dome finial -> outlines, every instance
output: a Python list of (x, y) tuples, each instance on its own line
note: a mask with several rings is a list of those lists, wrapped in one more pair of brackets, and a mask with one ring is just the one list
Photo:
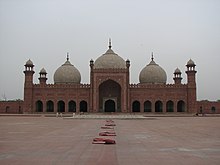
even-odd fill
[(111, 43), (111, 38), (109, 38), (109, 48), (110, 50), (112, 46)]
[(153, 61), (154, 60), (153, 53), (152, 51), (152, 55), (151, 60)]
[(67, 61), (69, 61), (69, 52), (67, 52)]

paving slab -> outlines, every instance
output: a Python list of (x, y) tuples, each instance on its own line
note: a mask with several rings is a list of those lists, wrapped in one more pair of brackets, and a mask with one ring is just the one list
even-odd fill
[(220, 164), (220, 117), (151, 117), (145, 120), (128, 119), (125, 115), (126, 120), (119, 119), (114, 119), (115, 125), (114, 130), (117, 136), (108, 138), (116, 140), (116, 145), (92, 144), (93, 138), (98, 137), (99, 132), (104, 131), (100, 128), (106, 124), (106, 119), (89, 119), (82, 120), (51, 117), (32, 117), (0, 116), (0, 164), (7, 165), (37, 165), (41, 164), (46, 165), (120, 165), (140, 165), (153, 164), (174, 165), (178, 164), (183, 165), (195, 164), (206, 165)]

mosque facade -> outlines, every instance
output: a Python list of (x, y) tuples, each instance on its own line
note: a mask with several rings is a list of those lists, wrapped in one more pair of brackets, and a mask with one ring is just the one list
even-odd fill
[[(82, 84), (80, 71), (71, 63), (68, 56), (65, 62), (54, 72), (54, 84), (47, 84), (47, 72), (43, 67), (39, 74), (39, 84), (33, 83), (34, 72), (35, 74), (33, 61), (28, 60), (25, 65), (24, 76), (25, 74), (24, 87), (24, 100), (9, 104), (14, 107), (19, 106), (19, 110), (15, 110), (12, 112), (23, 113), (79, 113), (83, 112), (94, 113), (134, 113), (138, 112), (145, 113), (197, 113), (203, 111), (203, 107), (209, 109), (206, 103), (197, 101), (196, 75), (195, 64), (191, 59), (187, 62), (186, 67), (187, 82), (183, 85), (182, 80), (182, 73), (178, 68), (174, 71), (173, 84), (167, 84), (167, 76), (165, 70), (155, 62), (153, 54), (150, 61), (146, 66), (145, 65), (139, 74), (139, 83), (135, 84), (130, 83), (130, 60), (125, 60), (113, 51), (111, 44), (111, 42), (109, 42), (108, 50), (94, 61), (90, 61), (90, 84)], [(10, 109), (6, 102), (1, 104), (0, 111), (4, 111), (5, 107), (9, 113)], [(212, 107), (212, 111), (219, 112), (219, 102), (214, 108)], [(209, 106), (212, 105), (209, 101)]]
[(81, 76), (79, 71), (70, 61), (68, 56), (66, 62), (57, 69), (54, 74), (54, 84), (47, 84), (47, 71), (43, 68), (39, 74), (39, 84), (33, 84), (34, 69), (34, 65), (32, 61), (28, 60), (25, 65), (24, 101), (23, 108), (23, 112), (28, 113), (42, 112), (43, 113), (55, 112), (70, 113), (88, 112), (92, 113), (117, 112), (121, 113), (142, 112), (185, 112), (194, 113), (197, 111), (196, 106), (196, 78), (195, 63), (191, 60), (188, 61), (186, 66), (187, 84), (182, 84), (181, 71), (177, 68), (174, 73), (174, 84), (166, 84), (167, 78), (166, 71), (154, 61), (153, 54), (150, 62), (142, 70), (139, 75), (139, 84), (130, 84), (130, 60), (125, 60), (113, 51), (110, 42), (108, 50), (94, 61), (90, 61), (90, 84), (81, 84)]

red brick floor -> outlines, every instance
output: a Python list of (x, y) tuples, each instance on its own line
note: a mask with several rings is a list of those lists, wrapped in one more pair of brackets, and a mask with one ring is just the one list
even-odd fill
[(118, 136), (112, 137), (108, 137), (116, 140), (116, 145), (92, 144), (92, 139), (98, 137), (98, 133), (102, 131), (100, 127), (105, 125), (105, 119), (66, 119), (51, 117), (0, 117), (0, 164), (3, 165), (77, 165), (155, 165), (183, 165), (206, 165), (220, 164), (220, 117), (153, 117), (143, 120), (114, 120), (116, 124), (115, 131)]

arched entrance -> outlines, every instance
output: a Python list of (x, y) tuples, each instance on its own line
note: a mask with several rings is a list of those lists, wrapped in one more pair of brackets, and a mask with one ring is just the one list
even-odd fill
[(177, 112), (185, 112), (185, 105), (184, 101), (180, 100), (179, 102), (178, 100), (177, 107)]
[(172, 102), (171, 100), (167, 102), (166, 105), (166, 112), (174, 112), (174, 105), (173, 100)]
[(85, 101), (81, 101), (80, 104), (80, 112), (87, 112), (87, 102)]
[(76, 102), (72, 100), (70, 102), (69, 100), (68, 107), (68, 112), (76, 112)]
[(115, 101), (110, 99), (106, 101), (105, 100), (104, 111), (107, 112), (115, 112), (116, 108), (115, 109), (116, 105), (115, 107)]
[(54, 105), (53, 101), (49, 100), (48, 102), (47, 100), (47, 107), (46, 111), (49, 112), (54, 112)]
[(140, 112), (140, 102), (138, 101), (134, 101), (132, 104), (132, 112)]
[(10, 108), (9, 106), (6, 106), (6, 113), (8, 113)]
[(155, 104), (155, 112), (163, 112), (163, 103), (161, 101), (157, 101)]
[(43, 112), (43, 105), (42, 101), (38, 100), (36, 103), (36, 112)]
[(120, 112), (121, 110), (121, 86), (116, 82), (112, 80), (108, 80), (99, 85), (99, 112)]
[(149, 101), (145, 101), (144, 104), (144, 112), (151, 112), (151, 102)]
[(216, 109), (214, 106), (212, 106), (211, 111), (213, 113), (215, 113)]
[(59, 112), (65, 112), (65, 105), (64, 101), (60, 100), (62, 101), (60, 101), (57, 103), (58, 111)]

